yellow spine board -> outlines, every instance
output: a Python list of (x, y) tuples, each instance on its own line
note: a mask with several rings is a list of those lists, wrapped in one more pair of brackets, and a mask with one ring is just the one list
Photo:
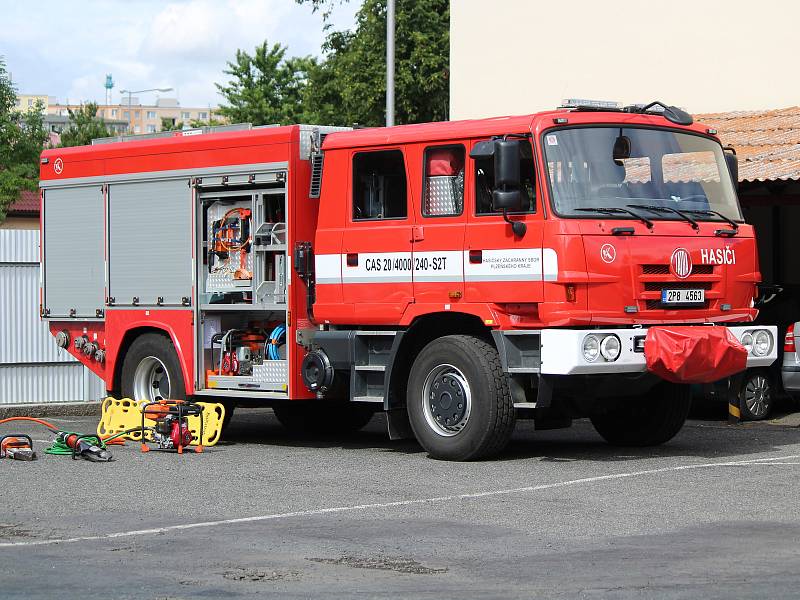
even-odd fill
[[(96, 431), (100, 437), (105, 437), (119, 433), (126, 430), (141, 426), (142, 418), (141, 406), (146, 402), (132, 400), (128, 398), (118, 399), (107, 397), (102, 404), (102, 415)], [(207, 446), (213, 446), (220, 440), (225, 413), (224, 405), (216, 403), (197, 402), (204, 408), (202, 414), (203, 420), (203, 436), (202, 445)], [(192, 445), (197, 445), (200, 429), (200, 416), (188, 416), (188, 426), (193, 435)], [(124, 436), (128, 440), (141, 441), (142, 437), (142, 431), (135, 431)], [(145, 418), (145, 426), (151, 427), (155, 426), (155, 421)]]

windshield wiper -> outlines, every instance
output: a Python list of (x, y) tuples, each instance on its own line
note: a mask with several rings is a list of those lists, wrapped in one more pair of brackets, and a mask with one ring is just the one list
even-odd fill
[(718, 211), (707, 209), (709, 210), (685, 210), (690, 213), (711, 216), (717, 216), (729, 224), (732, 228), (732, 230), (725, 230), (721, 229), (716, 231), (715, 234), (720, 235), (735, 235), (738, 233), (739, 225), (731, 219)]
[(615, 207), (580, 207), (573, 210), (585, 212), (595, 212), (603, 214), (627, 214), (632, 216), (638, 220), (642, 221), (649, 229), (653, 228), (654, 224), (651, 220), (627, 208)]
[(697, 221), (682, 211), (671, 207), (655, 205), (631, 204), (628, 207), (650, 210), (654, 212), (669, 213), (673, 213), (678, 215), (685, 220), (690, 223), (693, 229), (698, 230), (699, 228)]

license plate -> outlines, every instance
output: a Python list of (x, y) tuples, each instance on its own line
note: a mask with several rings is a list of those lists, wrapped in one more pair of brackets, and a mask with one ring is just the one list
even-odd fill
[(702, 305), (705, 301), (705, 289), (662, 289), (661, 303), (664, 305), (676, 306), (685, 305)]

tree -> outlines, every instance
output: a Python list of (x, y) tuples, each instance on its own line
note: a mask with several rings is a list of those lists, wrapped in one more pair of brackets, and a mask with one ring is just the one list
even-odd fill
[(67, 128), (61, 133), (60, 147), (67, 147), (85, 145), (89, 145), (93, 139), (105, 137), (109, 137), (114, 135), (108, 128), (103, 119), (97, 117), (97, 103), (90, 102), (82, 105), (76, 110), (69, 109), (69, 119)]
[(255, 48), (253, 55), (243, 50), (237, 50), (234, 62), (228, 62), (228, 68), (223, 72), (231, 78), (227, 85), (215, 84), (228, 103), (219, 108), (219, 112), (233, 122), (247, 122), (257, 125), (277, 123), (284, 124), (301, 122), (304, 116), (302, 101), (309, 72), (317, 63), (312, 57), (285, 58), (286, 48), (276, 43), (270, 48), (267, 41)]
[[(325, 60), (310, 70), (304, 98), (306, 111), (316, 123), (348, 125), (356, 122), (368, 126), (382, 126), (385, 122), (386, 66), (386, 0), (365, 0), (358, 14), (354, 31), (329, 33), (323, 47)], [(445, 120), (449, 114), (449, 0), (397, 0), (395, 44), (395, 119), (398, 124)], [(303, 2), (311, 2), (315, 9), (325, 7), (329, 10), (335, 0), (297, 0)]]
[(7, 72), (4, 59), (0, 56), (0, 221), (5, 220), (7, 207), (19, 197), (20, 190), (36, 191), (37, 187), (39, 156), (48, 137), (43, 121), (44, 106), (39, 102), (24, 113), (16, 109), (16, 91)]

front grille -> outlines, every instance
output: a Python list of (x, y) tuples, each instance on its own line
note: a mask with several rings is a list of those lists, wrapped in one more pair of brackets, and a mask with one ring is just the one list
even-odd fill
[[(670, 275), (670, 268), (668, 264), (644, 264), (642, 267), (642, 274), (647, 275)], [(692, 269), (692, 275), (709, 275), (714, 273), (714, 265), (694, 265)]]
[(711, 290), (713, 286), (713, 282), (694, 282), (690, 281), (672, 282), (664, 282), (659, 281), (655, 282), (644, 282), (644, 291), (649, 292), (655, 291), (660, 292), (664, 289), (698, 289)]
[(643, 274), (648, 275), (669, 275), (670, 271), (668, 265), (651, 264), (642, 265), (642, 270)]

